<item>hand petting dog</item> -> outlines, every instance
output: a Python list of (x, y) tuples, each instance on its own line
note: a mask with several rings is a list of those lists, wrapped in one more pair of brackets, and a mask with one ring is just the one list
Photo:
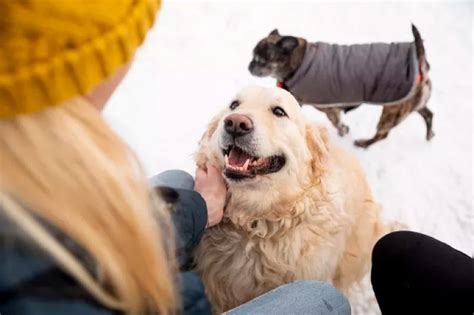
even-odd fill
[(200, 168), (196, 169), (194, 190), (201, 194), (206, 203), (208, 212), (208, 222), (207, 227), (211, 227), (219, 223), (223, 217), (227, 191), (226, 183), (218, 170), (213, 166), (208, 163), (207, 166), (207, 170)]

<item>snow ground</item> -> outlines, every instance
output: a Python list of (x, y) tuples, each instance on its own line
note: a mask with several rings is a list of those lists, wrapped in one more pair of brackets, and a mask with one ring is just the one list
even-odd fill
[(425, 141), (425, 125), (419, 114), (413, 114), (392, 131), (388, 138), (367, 150), (359, 149), (352, 145), (353, 140), (373, 136), (382, 107), (364, 106), (342, 118), (351, 127), (349, 136), (340, 138), (324, 115), (310, 107), (303, 108), (307, 116), (328, 126), (332, 140), (357, 156), (362, 162), (377, 200), (384, 206), (384, 217), (404, 222), (412, 229), (438, 238), (472, 256), (474, 252), (474, 226), (472, 176), (473, 114), (472, 74), (473, 64), (472, 35), (473, 3), (381, 3), (247, 2), (179, 2), (164, 2), (157, 23), (137, 55), (130, 72), (112, 98), (105, 113), (106, 118), (140, 156), (149, 176), (172, 167), (194, 172), (193, 153), (208, 121), (242, 87), (249, 84), (275, 86), (274, 80), (251, 77), (247, 70), (253, 48), (257, 41), (277, 26), (282, 34), (300, 35), (314, 41), (349, 43), (385, 41), (412, 41), (410, 22), (415, 22), (424, 39), (434, 87), (429, 107), (434, 113), (435, 138), (430, 142)]

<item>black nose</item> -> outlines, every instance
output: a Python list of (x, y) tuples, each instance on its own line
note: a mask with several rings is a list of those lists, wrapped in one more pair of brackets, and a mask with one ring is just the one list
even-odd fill
[(239, 137), (249, 133), (253, 130), (253, 124), (250, 118), (244, 115), (240, 114), (232, 114), (228, 116), (227, 116), (224, 121), (224, 125), (226, 132), (235, 137)]

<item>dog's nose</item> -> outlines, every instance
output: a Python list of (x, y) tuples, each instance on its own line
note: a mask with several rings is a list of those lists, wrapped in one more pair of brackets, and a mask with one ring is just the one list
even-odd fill
[(232, 114), (227, 116), (224, 121), (224, 125), (226, 132), (235, 137), (242, 136), (249, 133), (253, 130), (253, 124), (251, 119), (247, 116), (240, 114)]
[(249, 72), (251, 72), (252, 74), (254, 66), (254, 61), (251, 61), (249, 64), (248, 68)]

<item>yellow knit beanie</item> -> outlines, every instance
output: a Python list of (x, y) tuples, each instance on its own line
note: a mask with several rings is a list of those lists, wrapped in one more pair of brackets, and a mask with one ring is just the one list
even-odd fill
[(132, 57), (136, 49), (142, 42), (148, 30), (152, 25), (161, 0), (0, 0), (0, 119), (41, 110), (49, 106), (58, 105), (76, 95), (87, 93), (96, 85), (112, 74), (122, 65), (126, 64)]

